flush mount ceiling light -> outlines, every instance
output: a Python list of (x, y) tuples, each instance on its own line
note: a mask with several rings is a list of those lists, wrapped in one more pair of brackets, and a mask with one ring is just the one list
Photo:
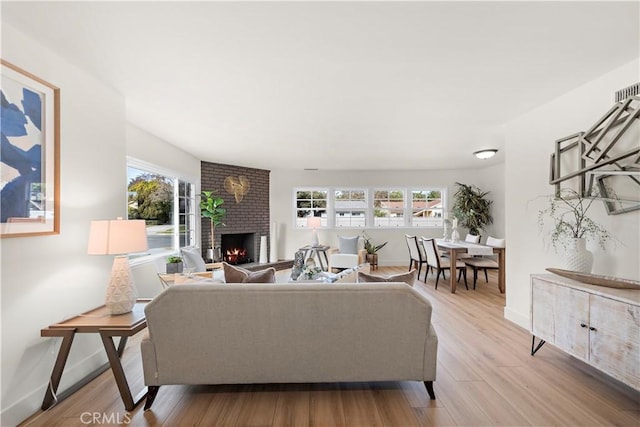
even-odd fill
[(480, 150), (473, 153), (477, 158), (482, 159), (488, 159), (494, 156), (498, 151), (497, 149), (482, 149), (484, 150)]

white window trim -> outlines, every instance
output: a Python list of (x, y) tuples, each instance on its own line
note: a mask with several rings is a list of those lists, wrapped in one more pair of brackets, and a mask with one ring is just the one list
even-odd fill
[[(174, 200), (178, 199), (178, 186), (176, 180), (180, 180), (194, 184), (194, 207), (195, 219), (194, 223), (195, 243), (196, 247), (201, 247), (201, 221), (197, 220), (201, 217), (198, 215), (199, 209), (200, 181), (199, 177), (187, 175), (131, 156), (126, 156), (126, 166), (170, 177), (174, 178)], [(177, 253), (177, 250), (167, 250), (137, 257), (129, 260), (131, 266), (142, 264), (159, 258), (163, 258)], [(177, 203), (174, 203), (174, 218), (179, 218), (179, 207)], [(125, 210), (127, 201), (126, 199), (128, 180), (126, 180), (125, 195)], [(179, 243), (179, 234), (176, 238)]]
[[(327, 226), (321, 228), (336, 230), (360, 230), (364, 228), (360, 227), (335, 227), (335, 191), (347, 190), (352, 191), (364, 191), (367, 205), (365, 216), (365, 225), (364, 229), (382, 229), (386, 230), (407, 229), (434, 229), (443, 228), (444, 222), (442, 226), (419, 227), (411, 225), (412, 209), (412, 192), (428, 190), (433, 191), (440, 191), (442, 202), (442, 215), (443, 222), (448, 209), (447, 187), (438, 185), (424, 186), (388, 185), (390, 186), (360, 187), (338, 186), (325, 186), (295, 187), (292, 192), (293, 218), (293, 228), (301, 230), (307, 227), (297, 225), (297, 191), (328, 191), (327, 206)], [(385, 190), (396, 189), (403, 191), (403, 226), (394, 227), (382, 226), (375, 226), (374, 211), (374, 196), (376, 190)]]

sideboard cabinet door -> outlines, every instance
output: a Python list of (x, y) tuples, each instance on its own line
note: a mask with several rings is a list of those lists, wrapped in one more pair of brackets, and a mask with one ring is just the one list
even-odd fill
[(640, 307), (631, 305), (592, 294), (590, 304), (590, 325), (592, 329), (590, 333), (590, 363), (613, 377), (626, 383), (636, 389), (640, 389)]
[(582, 360), (587, 361), (589, 354), (589, 330), (587, 326), (589, 322), (589, 294), (584, 292), (533, 278), (532, 283), (532, 311), (531, 315), (532, 333), (537, 337), (553, 344), (563, 350)]

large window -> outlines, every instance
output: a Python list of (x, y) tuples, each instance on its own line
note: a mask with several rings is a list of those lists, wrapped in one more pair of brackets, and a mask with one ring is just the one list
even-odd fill
[(408, 188), (404, 187), (358, 188), (337, 187), (333, 188), (294, 188), (295, 210), (295, 228), (307, 228), (307, 218), (312, 216), (321, 218), (321, 227), (336, 228), (417, 228), (442, 227), (444, 223), (443, 218), (446, 206), (444, 206), (445, 188)]
[(196, 245), (195, 185), (191, 182), (178, 177), (173, 174), (134, 160), (130, 160), (127, 169), (127, 214), (129, 219), (144, 219), (146, 224), (149, 249), (150, 254), (175, 251), (182, 247)]
[(412, 190), (411, 207), (411, 227), (439, 227), (443, 226), (443, 210), (442, 199), (440, 190)]
[(392, 189), (378, 189), (374, 190), (373, 207), (373, 227), (405, 227), (404, 216), (404, 189), (394, 188)]
[(307, 217), (312, 216), (321, 218), (321, 223), (323, 227), (327, 227), (327, 222), (328, 190), (324, 189), (300, 189), (296, 191), (296, 227), (306, 227), (307, 223)]
[(333, 205), (335, 214), (334, 225), (337, 228), (347, 227), (360, 228), (364, 228), (366, 224), (367, 205), (366, 190), (339, 189), (334, 191), (334, 201)]

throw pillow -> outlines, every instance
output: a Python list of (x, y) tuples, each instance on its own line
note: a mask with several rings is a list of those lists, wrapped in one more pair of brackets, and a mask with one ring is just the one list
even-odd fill
[(361, 272), (358, 272), (358, 278), (359, 282), (404, 282), (413, 287), (417, 274), (417, 270), (413, 269), (409, 273), (404, 273), (388, 276), (378, 276), (365, 273)]
[(338, 236), (339, 244), (339, 252), (342, 254), (358, 254), (358, 246), (359, 236), (349, 237)]
[(250, 272), (248, 276), (244, 279), (243, 283), (275, 283), (275, 268), (271, 267), (266, 269), (254, 272)]
[(223, 261), (224, 278), (226, 283), (242, 283), (249, 275), (250, 271), (240, 267), (233, 266)]
[(192, 268), (194, 272), (202, 272), (206, 271), (206, 266), (201, 254), (200, 249), (196, 247), (186, 247), (181, 249), (181, 254), (185, 264), (185, 267)]
[(226, 283), (275, 283), (275, 268), (271, 267), (266, 269), (253, 272), (244, 268), (231, 265), (223, 261), (224, 274)]

